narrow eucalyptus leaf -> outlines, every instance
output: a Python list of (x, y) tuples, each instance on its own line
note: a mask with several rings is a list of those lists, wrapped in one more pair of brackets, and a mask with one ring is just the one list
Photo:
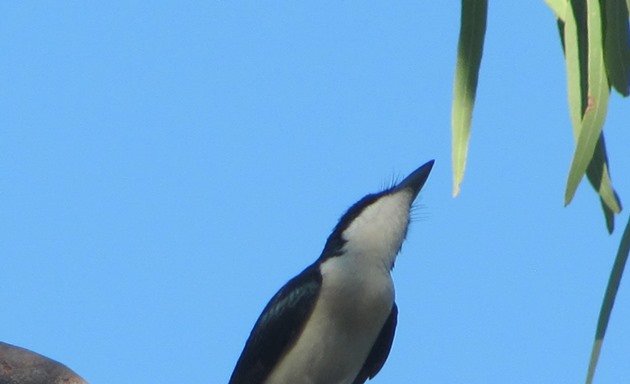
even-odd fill
[(592, 384), (596, 368), (607, 328), (618, 290), (623, 274), (630, 250), (630, 216), (623, 234), (621, 240), (608, 283), (600, 311), (594, 341), (592, 348), (586, 380), (586, 384)]
[(581, 128), (569, 173), (565, 194), (565, 205), (570, 203), (581, 180), (593, 156), (603, 125), (607, 111), (609, 92), (608, 82), (604, 66), (602, 40), (601, 8), (598, 0), (587, 0), (588, 51), (588, 92), (586, 108), (583, 115)]
[[(586, 106), (586, 98), (588, 82), (587, 70), (588, 64), (588, 44), (586, 30), (587, 26), (586, 19), (586, 9), (583, 3), (579, 1), (573, 6), (566, 6), (566, 22), (558, 21), (558, 25), (566, 64), (569, 106), (574, 138), (577, 142), (582, 126), (582, 116)], [(605, 144), (602, 132), (593, 156), (586, 170), (588, 178), (596, 192), (600, 195), (600, 201), (609, 208), (603, 210), (609, 234), (614, 227), (614, 213), (619, 213), (621, 205), (613, 190), (610, 178)]]
[(452, 159), (454, 176), (453, 183), (453, 195), (458, 196), (465, 170), (470, 134), (470, 129), (478, 79), (478, 74), (482, 56), (487, 16), (487, 0), (461, 0), (461, 21), (459, 38), (452, 110)]

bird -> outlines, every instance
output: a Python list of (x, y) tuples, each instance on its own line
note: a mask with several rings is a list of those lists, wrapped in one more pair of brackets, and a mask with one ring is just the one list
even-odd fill
[(397, 322), (398, 311), (391, 272), (408, 230), (412, 205), (430, 174), (435, 160), (431, 160), (415, 170), (400, 182), (380, 192), (366, 195), (348, 209), (341, 217), (326, 241), (321, 255), (310, 265), (284, 285), (270, 300), (255, 323), (229, 380), (229, 384), (361, 384), (377, 375), (388, 357), (392, 346)]

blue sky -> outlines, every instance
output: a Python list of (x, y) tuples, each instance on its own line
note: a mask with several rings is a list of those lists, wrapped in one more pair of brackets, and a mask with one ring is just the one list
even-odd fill
[[(584, 182), (571, 206), (563, 208), (564, 188), (573, 148), (567, 104), (564, 65), (554, 18), (543, 2), (491, 2), (469, 160), (461, 197), (451, 198), (450, 113), (460, 2), (353, 3), (111, 2), (106, 3), (6, 2), (0, 6), (0, 159), (0, 250), (0, 300), (3, 310), (0, 340), (32, 349), (67, 364), (92, 383), (226, 383), (253, 323), (268, 300), (283, 283), (315, 259), (339, 216), (355, 201), (433, 158), (437, 161), (420, 199), (420, 207), (394, 271), (400, 315), (393, 351), (374, 383), (580, 383), (584, 378), (599, 308), (627, 212), (622, 213), (616, 233), (608, 237), (597, 198)], [(598, 384), (630, 381), (630, 296), (626, 277), (622, 283), (596, 378)], [(626, 206), (630, 204), (629, 101), (613, 96), (605, 129), (614, 184)]]

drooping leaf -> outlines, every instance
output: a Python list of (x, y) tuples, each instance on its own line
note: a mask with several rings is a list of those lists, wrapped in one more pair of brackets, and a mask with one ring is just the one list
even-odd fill
[(605, 294), (600, 311), (594, 342), (592, 348), (588, 371), (587, 373), (586, 384), (592, 384), (594, 375), (605, 335), (620, 283), (630, 251), (630, 216), (622, 236), (620, 244), (609, 279)]
[(609, 94), (609, 87), (604, 65), (602, 35), (601, 12), (599, 0), (587, 0), (588, 64), (588, 89), (586, 105), (584, 112), (580, 131), (568, 178), (565, 194), (565, 205), (570, 203), (581, 180), (592, 158), (603, 127), (607, 110)]
[[(574, 137), (577, 142), (583, 125), (582, 117), (585, 112), (588, 100), (586, 96), (588, 92), (588, 47), (586, 9), (583, 2), (578, 1), (572, 6), (566, 7), (565, 22), (557, 21), (565, 54), (567, 76), (569, 107)], [(602, 131), (586, 171), (589, 181), (600, 197), (608, 231), (611, 233), (614, 228), (614, 214), (621, 212), (621, 204), (613, 188), (610, 176), (605, 144)]]
[(630, 95), (630, 32), (628, 16), (628, 6), (624, 0), (608, 0), (603, 2), (605, 11), (604, 26), (605, 35), (604, 40), (604, 55), (607, 73), (610, 83), (618, 92), (625, 96)]
[(453, 184), (453, 195), (458, 196), (465, 170), (470, 134), (470, 129), (478, 79), (479, 69), (482, 57), (487, 17), (487, 0), (462, 0), (461, 7), (460, 33), (459, 37), (452, 112), (452, 158), (454, 179)]

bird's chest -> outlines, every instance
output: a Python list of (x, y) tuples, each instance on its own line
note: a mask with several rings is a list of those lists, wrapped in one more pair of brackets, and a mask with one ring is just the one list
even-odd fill
[(322, 265), (322, 287), (315, 307), (302, 333), (277, 369), (272, 372), (265, 384), (348, 384), (352, 383), (366, 359), (378, 335), (390, 313), (394, 300), (394, 288), (389, 271), (358, 267), (352, 264), (332, 264)]
[(321, 310), (332, 318), (336, 319), (340, 326), (358, 327), (366, 328), (374, 321), (380, 326), (388, 316), (394, 301), (394, 288), (392, 279), (388, 270), (370, 265), (340, 261), (341, 262), (322, 265), (322, 288), (320, 294), (321, 300), (317, 301), (322, 304)]

